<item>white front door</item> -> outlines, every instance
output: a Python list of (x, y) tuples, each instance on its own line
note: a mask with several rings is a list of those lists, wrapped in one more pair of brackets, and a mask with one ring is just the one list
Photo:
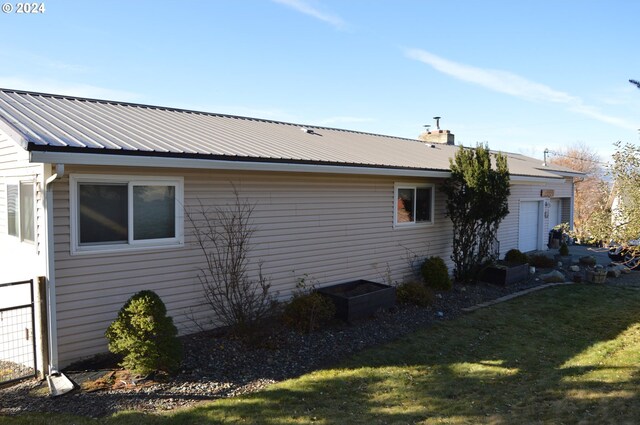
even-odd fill
[(540, 201), (524, 201), (520, 202), (519, 225), (519, 238), (518, 249), (523, 252), (537, 250), (539, 246), (539, 233)]

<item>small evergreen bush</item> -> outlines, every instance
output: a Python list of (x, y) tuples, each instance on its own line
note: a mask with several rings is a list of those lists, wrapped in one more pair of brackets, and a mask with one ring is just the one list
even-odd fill
[(449, 290), (452, 288), (452, 284), (446, 264), (440, 257), (431, 257), (426, 259), (421, 268), (422, 276), (427, 287), (436, 290)]
[(398, 303), (407, 304), (412, 304), (425, 307), (431, 305), (434, 300), (434, 295), (432, 290), (426, 287), (424, 283), (414, 280), (410, 280), (398, 285), (396, 289), (396, 295)]
[(564, 242), (560, 245), (559, 250), (559, 254), (562, 256), (568, 256), (569, 254), (569, 250), (567, 244)]
[(554, 259), (542, 254), (529, 255), (529, 265), (538, 268), (551, 268), (555, 267), (556, 263)]
[(124, 355), (121, 366), (139, 374), (146, 375), (158, 369), (170, 373), (176, 371), (180, 364), (182, 356), (182, 348), (177, 336), (177, 331), (172, 318), (166, 315), (166, 307), (160, 298), (154, 291), (144, 290), (133, 295), (124, 305), (121, 309), (116, 320), (109, 326), (105, 334), (108, 341), (108, 348), (112, 353)]
[(517, 249), (510, 249), (505, 255), (504, 259), (507, 263), (516, 264), (524, 264), (528, 262), (528, 256)]
[(285, 305), (282, 315), (282, 322), (286, 325), (301, 332), (310, 332), (324, 326), (330, 322), (335, 315), (336, 311), (334, 303), (328, 298), (316, 292), (305, 292), (301, 291), (294, 294), (290, 302)]

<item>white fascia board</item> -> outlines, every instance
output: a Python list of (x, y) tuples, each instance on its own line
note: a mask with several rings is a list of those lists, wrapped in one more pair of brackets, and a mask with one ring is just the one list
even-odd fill
[(510, 175), (510, 181), (514, 184), (528, 184), (551, 183), (556, 183), (564, 178), (560, 177), (542, 177), (530, 176)]
[(30, 155), (30, 162), (45, 163), (58, 163), (74, 165), (122, 166), (143, 167), (205, 169), (225, 170), (291, 172), (344, 174), (421, 177), (446, 178), (450, 177), (450, 171), (400, 169), (331, 165), (261, 162), (212, 160), (183, 158), (146, 157), (131, 155), (120, 155), (56, 152), (32, 151)]

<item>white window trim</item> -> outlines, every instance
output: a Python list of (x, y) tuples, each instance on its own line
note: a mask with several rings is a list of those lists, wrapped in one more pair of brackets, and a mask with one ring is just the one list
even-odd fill
[[(430, 183), (394, 183), (394, 195), (393, 218), (393, 225), (394, 229), (402, 229), (411, 228), (432, 226), (434, 223), (435, 185)], [(421, 188), (431, 188), (431, 202), (430, 221), (415, 222), (417, 221), (402, 223), (398, 223), (397, 219), (398, 217), (398, 193), (399, 189), (418, 189)], [(418, 197), (414, 195), (414, 212), (415, 210), (415, 203)]]
[[(6, 209), (1, 213), (5, 214), (3, 219), (7, 226), (5, 236), (11, 241), (18, 243), (23, 243), (35, 246), (37, 237), (37, 202), (35, 182), (34, 178), (9, 178), (4, 182), (5, 190), (5, 201)], [(22, 234), (22, 221), (20, 204), (21, 194), (21, 184), (30, 184), (33, 191), (33, 197), (34, 201), (33, 208), (34, 214), (32, 226), (33, 226), (34, 237), (34, 241), (29, 240), (25, 240)], [(18, 236), (9, 234), (8, 211), (8, 204), (9, 200), (8, 185), (14, 185), (18, 186), (17, 212), (18, 216)]]
[[(96, 253), (114, 253), (155, 249), (174, 248), (184, 246), (184, 179), (179, 177), (113, 175), (79, 174), (71, 174), (69, 178), (70, 210), (70, 217), (71, 255), (76, 255)], [(119, 244), (80, 245), (79, 240), (79, 221), (78, 188), (79, 183), (115, 183), (126, 184), (128, 188), (128, 229), (129, 239), (127, 243)], [(133, 213), (132, 186), (137, 185), (168, 185), (175, 185), (175, 237), (171, 238), (133, 241)]]

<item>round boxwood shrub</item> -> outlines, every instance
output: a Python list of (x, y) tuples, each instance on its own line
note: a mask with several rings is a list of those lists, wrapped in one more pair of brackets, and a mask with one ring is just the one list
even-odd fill
[(449, 290), (452, 288), (452, 284), (446, 264), (440, 257), (431, 257), (426, 259), (421, 268), (422, 276), (427, 287), (437, 290)]
[(505, 254), (505, 258), (504, 259), (507, 263), (516, 264), (524, 264), (528, 262), (528, 256), (517, 249), (511, 249)]
[(132, 296), (119, 311), (117, 319), (109, 326), (105, 334), (108, 341), (108, 348), (113, 353), (123, 355), (121, 366), (141, 375), (146, 375), (152, 372), (159, 370), (171, 373), (178, 369), (182, 358), (182, 348), (177, 336), (177, 331), (172, 318), (166, 315), (166, 307), (160, 298), (155, 292), (148, 290), (143, 290)]
[(316, 292), (300, 292), (295, 294), (292, 298), (285, 306), (282, 315), (282, 322), (286, 325), (301, 332), (310, 332), (326, 325), (334, 318), (336, 311), (335, 304), (328, 298)]
[(420, 306), (428, 306), (432, 304), (434, 300), (434, 295), (432, 290), (426, 287), (424, 283), (414, 280), (403, 282), (403, 283), (397, 286), (396, 291), (397, 302), (404, 304), (412, 304)]

